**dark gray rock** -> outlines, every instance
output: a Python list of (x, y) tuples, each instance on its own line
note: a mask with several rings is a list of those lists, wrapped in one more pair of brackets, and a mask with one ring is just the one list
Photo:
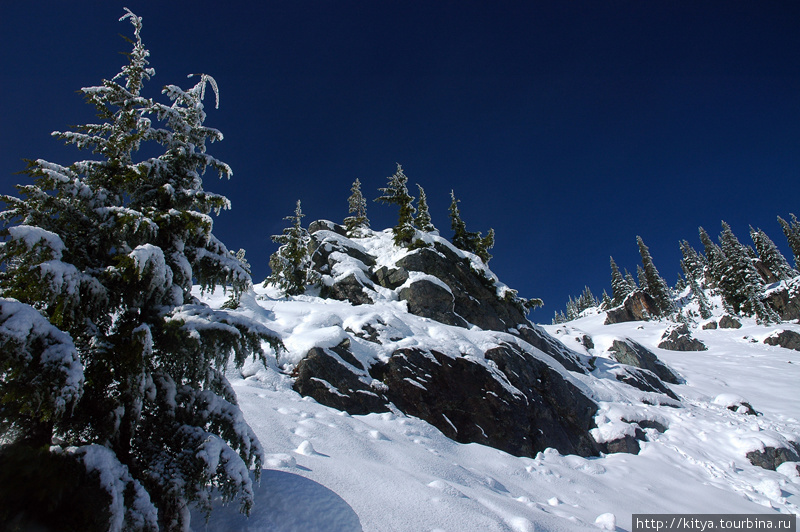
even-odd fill
[(767, 446), (760, 450), (747, 452), (746, 456), (753, 465), (774, 471), (779, 465), (785, 462), (795, 462), (800, 461), (800, 456), (797, 449), (784, 447), (773, 447)]
[(741, 322), (735, 318), (729, 315), (723, 315), (719, 321), (719, 327), (722, 329), (738, 329), (742, 327)]
[(797, 290), (797, 284), (790, 282), (789, 286), (783, 286), (779, 289), (770, 291), (769, 295), (765, 298), (765, 302), (778, 314), (783, 321), (790, 321), (800, 319), (800, 291)]
[(639, 441), (643, 441), (645, 439), (643, 431), (636, 431), (641, 433), (641, 437), (636, 437), (629, 435), (611, 441), (598, 444), (602, 452), (606, 454), (619, 453), (638, 454), (640, 450), (640, 446)]
[(313, 234), (321, 230), (327, 230), (332, 231), (342, 236), (347, 237), (347, 233), (346, 228), (342, 226), (331, 221), (325, 220), (318, 220), (310, 223), (308, 230), (309, 234)]
[(662, 341), (658, 345), (659, 348), (667, 350), (678, 351), (704, 351), (708, 349), (703, 342), (692, 337), (688, 327), (685, 323), (678, 326), (667, 330), (662, 337)]
[(409, 278), (408, 272), (403, 268), (395, 268), (391, 269), (386, 266), (383, 266), (375, 271), (375, 276), (378, 283), (383, 287), (393, 290), (403, 285)]
[(616, 361), (652, 372), (662, 381), (672, 384), (679, 384), (683, 381), (673, 370), (657, 358), (655, 354), (640, 344), (628, 338), (624, 340), (614, 340), (612, 346), (609, 350)]
[(615, 374), (615, 378), (619, 381), (643, 391), (654, 393), (663, 394), (674, 400), (679, 401), (679, 399), (672, 390), (651, 371), (631, 366), (624, 366)]
[(551, 356), (564, 366), (567, 370), (583, 373), (589, 373), (591, 370), (589, 362), (590, 358), (582, 356), (566, 347), (560, 342), (548, 334), (540, 327), (536, 325), (527, 324), (519, 326), (514, 333), (534, 347)]
[(483, 278), (471, 269), (469, 261), (460, 257), (445, 245), (436, 244), (431, 248), (419, 249), (397, 261), (396, 265), (410, 271), (422, 272), (436, 277), (448, 286), (454, 298), (454, 312), (470, 323), (486, 330), (506, 331), (520, 324), (528, 323), (525, 316), (516, 306), (499, 298), (495, 287), (491, 281)]
[[(362, 366), (346, 362), (339, 353), (331, 350), (315, 347), (298, 363), (292, 374), (295, 378), (294, 389), (303, 396), (310, 396), (320, 403), (356, 415), (389, 411), (388, 401), (381, 391), (367, 384), (358, 375), (366, 376)], [(347, 350), (343, 346), (338, 351)], [(350, 353), (353, 362), (357, 362)]]
[(320, 297), (344, 301), (348, 301), (355, 305), (368, 304), (373, 303), (372, 299), (364, 289), (364, 285), (357, 274), (353, 273), (336, 282), (332, 286), (323, 285), (320, 292)]
[(778, 346), (789, 349), (800, 351), (800, 334), (791, 330), (782, 330), (774, 333), (765, 339), (763, 343), (774, 346)]
[[(330, 256), (335, 252), (342, 253), (359, 261), (363, 264), (365, 272), (369, 272), (369, 268), (375, 265), (375, 259), (367, 253), (357, 244), (344, 236), (337, 233), (326, 229), (319, 229), (311, 235), (311, 239), (309, 243), (309, 251), (314, 269), (322, 273), (330, 273), (332, 267), (338, 262), (336, 258)], [(373, 274), (368, 273), (369, 277)]]
[(703, 324), (702, 329), (705, 330), (715, 330), (719, 327), (716, 321), (710, 321), (710, 322)]
[(418, 417), (432, 424), (450, 438), (463, 443), (475, 442), (491, 446), (518, 456), (532, 456), (548, 447), (553, 447), (565, 454), (598, 455), (598, 447), (588, 432), (593, 426), (597, 405), (553, 368), (514, 346), (506, 345), (487, 351), (486, 358), (496, 362), (498, 374), (467, 357), (451, 358), (434, 351), (427, 352), (414, 349), (402, 349), (395, 352), (387, 362), (374, 365), (369, 374), (387, 384), (386, 397), (404, 413)]
[(604, 324), (608, 325), (612, 324), (635, 321), (647, 321), (653, 316), (658, 314), (658, 306), (655, 300), (649, 295), (644, 292), (637, 290), (627, 296), (622, 305), (608, 311)]
[(398, 295), (400, 299), (407, 302), (409, 312), (415, 315), (426, 317), (445, 324), (467, 327), (466, 321), (454, 312), (454, 296), (449, 290), (437, 283), (427, 279), (420, 279), (401, 289)]

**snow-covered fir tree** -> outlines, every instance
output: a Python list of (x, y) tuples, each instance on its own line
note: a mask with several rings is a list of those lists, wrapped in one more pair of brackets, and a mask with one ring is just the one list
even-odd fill
[(777, 218), (787, 239), (789, 246), (793, 253), (795, 261), (795, 268), (800, 270), (800, 223), (795, 215), (791, 213), (791, 224), (779, 216)]
[[(109, 530), (185, 530), (191, 501), (208, 508), (212, 485), (228, 500), (238, 499), (246, 512), (253, 504), (249, 467), (261, 470), (262, 448), (245, 422), (223, 373), (230, 358), (239, 366), (251, 355), (262, 356), (261, 341), (280, 344), (271, 331), (240, 316), (211, 309), (191, 295), (193, 279), (206, 291), (221, 285), (237, 294), (252, 288), (251, 279), (241, 262), (213, 235), (209, 213), (230, 207), (227, 198), (203, 190), (202, 175), (208, 167), (230, 177), (230, 167), (207, 153), (206, 144), (223, 138), (219, 131), (206, 127), (203, 100), (207, 85), (216, 91), (214, 80), (205, 75), (188, 91), (169, 84), (163, 91), (170, 103), (161, 103), (142, 94), (143, 84), (153, 76), (141, 38), (141, 19), (129, 11), (124, 16), (134, 27), (133, 49), (121, 73), (101, 85), (82, 89), (87, 101), (95, 107), (100, 121), (54, 135), (79, 148), (91, 150), (98, 158), (78, 161), (66, 166), (42, 160), (31, 161), (27, 172), (35, 181), (19, 188), (22, 198), (6, 196), (0, 252), (1, 321), (22, 317), (29, 329), (24, 338), (0, 326), (0, 402), (4, 435), (0, 454), (20, 450), (47, 462), (57, 456), (87, 474), (70, 484), (54, 478), (28, 478), (27, 485), (54, 501), (66, 492), (95, 488), (106, 494), (92, 521)], [(135, 162), (134, 158), (143, 142), (160, 155)], [(81, 508), (61, 508), (59, 518), (80, 518)], [(45, 506), (35, 519), (47, 521)]]
[(461, 217), (458, 205), (459, 201), (451, 189), (451, 204), (449, 208), (449, 215), (453, 232), (452, 243), (460, 249), (476, 254), (487, 264), (492, 257), (488, 252), (494, 245), (495, 236), (494, 229), (490, 229), (485, 238), (481, 232), (475, 232), (467, 231), (465, 223)]
[(637, 277), (638, 281), (639, 289), (649, 294), (648, 287), (647, 279), (644, 268), (640, 265), (637, 265)]
[(613, 257), (610, 257), (611, 278), (612, 298), (611, 304), (615, 307), (621, 305), (624, 301), (628, 294), (635, 290), (635, 287), (630, 285), (629, 282), (624, 279)]
[(703, 319), (708, 319), (712, 316), (711, 305), (702, 287), (703, 281), (704, 263), (701, 256), (692, 248), (688, 241), (684, 240), (679, 243), (682, 254), (681, 266), (687, 284), (690, 288), (692, 294), (692, 298), (697, 302), (700, 316)]
[(387, 187), (378, 189), (382, 193), (375, 201), (397, 205), (399, 208), (399, 215), (398, 222), (393, 228), (394, 241), (397, 246), (406, 246), (410, 245), (415, 235), (414, 217), (415, 211), (413, 204), (414, 199), (409, 193), (407, 187), (408, 178), (404, 173), (402, 166), (397, 162), (397, 171), (389, 178)]
[(797, 272), (791, 267), (786, 259), (771, 239), (763, 230), (750, 227), (750, 234), (754, 244), (758, 257), (758, 261), (769, 274), (770, 279), (765, 279), (766, 282), (772, 282), (790, 279), (797, 276)]
[(710, 237), (703, 227), (698, 228), (700, 240), (704, 247), (705, 255), (705, 263), (704, 278), (706, 282), (706, 288), (717, 288), (725, 265), (725, 257), (722, 250)]
[(659, 274), (650, 255), (649, 250), (641, 238), (637, 235), (637, 242), (641, 256), (644, 276), (646, 283), (645, 291), (655, 300), (659, 310), (660, 316), (666, 316), (675, 311), (675, 306), (672, 299), (671, 291), (665, 280)]
[(274, 242), (281, 244), (277, 251), (271, 255), (269, 263), (271, 270), (270, 276), (264, 281), (264, 285), (273, 284), (279, 288), (285, 295), (299, 295), (305, 292), (308, 286), (317, 283), (320, 275), (313, 269), (309, 248), (310, 236), (307, 229), (302, 226), (302, 218), (306, 215), (302, 214), (301, 201), (298, 199), (294, 215), (285, 217), (284, 220), (292, 222), (291, 226), (283, 230), (282, 234), (271, 237)]
[(722, 225), (723, 229), (719, 237), (720, 245), (725, 258), (724, 268), (719, 283), (719, 289), (727, 304), (731, 306), (734, 312), (749, 315), (755, 315), (760, 323), (778, 322), (780, 320), (773, 310), (766, 306), (761, 300), (763, 293), (763, 283), (745, 247), (740, 243), (728, 224), (723, 221)]
[(418, 184), (419, 194), (417, 210), (417, 214), (414, 220), (414, 224), (420, 231), (427, 232), (434, 232), (436, 229), (432, 222), (425, 192), (422, 186)]
[(358, 235), (360, 229), (369, 228), (370, 223), (367, 214), (366, 201), (362, 193), (360, 180), (357, 178), (352, 185), (351, 190), (351, 194), (348, 200), (348, 211), (350, 215), (344, 219), (344, 223), (348, 236), (352, 237)]

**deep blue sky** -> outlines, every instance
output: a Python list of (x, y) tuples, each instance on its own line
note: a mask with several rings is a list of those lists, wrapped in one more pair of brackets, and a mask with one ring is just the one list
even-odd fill
[[(401, 162), (416, 194), (416, 182), (425, 187), (435, 224), (449, 237), (449, 191), (454, 188), (469, 230), (496, 229), (491, 269), (525, 297), (543, 297), (547, 306), (531, 316), (544, 323), (587, 283), (597, 295), (610, 286), (608, 257), (634, 272), (639, 260), (635, 237), (641, 234), (662, 274), (673, 284), (679, 272), (678, 240), (686, 238), (699, 249), (698, 225), (716, 235), (724, 218), (743, 242), (749, 243), (748, 225), (760, 226), (786, 251), (776, 216), (800, 211), (800, 1), (680, 1), (338, 1), (44, 1), (0, 2), (0, 193), (11, 193), (27, 158), (43, 158), (65, 164), (88, 156), (49, 137), (50, 131), (94, 120), (93, 111), (75, 91), (118, 73), (129, 47), (118, 34), (131, 35), (130, 24), (117, 22), (125, 5), (144, 18), (143, 36), (157, 74), (150, 83), (151, 96), (164, 84), (192, 85), (186, 74), (202, 71), (216, 77), (222, 94), (219, 110), (209, 109), (207, 125), (221, 129), (226, 139), (208, 151), (233, 166), (234, 176), (228, 183), (208, 174), (204, 188), (229, 196), (234, 208), (215, 219), (215, 233), (230, 249), (246, 248), (256, 283), (269, 274), (270, 236), (281, 231), (299, 198), (308, 218), (344, 219), (351, 182), (359, 177), (370, 200)], [(368, 213), (374, 229), (395, 224), (397, 209), (370, 201)]]

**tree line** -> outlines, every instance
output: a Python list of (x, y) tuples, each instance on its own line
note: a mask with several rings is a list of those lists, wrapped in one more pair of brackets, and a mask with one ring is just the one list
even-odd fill
[[(766, 289), (775, 283), (797, 278), (800, 265), (800, 221), (791, 213), (791, 221), (778, 217), (783, 233), (794, 256), (795, 268), (791, 266), (774, 242), (763, 230), (750, 227), (751, 245), (742, 244), (726, 222), (722, 221), (722, 230), (715, 242), (702, 226), (698, 228), (702, 251), (696, 251), (686, 239), (679, 242), (682, 257), (680, 263), (682, 274), (675, 286), (671, 288), (657, 270), (647, 247), (638, 235), (637, 240), (642, 263), (637, 268), (637, 280), (626, 269), (623, 275), (612, 256), (610, 260), (612, 296), (603, 291), (602, 299), (596, 299), (587, 286), (578, 298), (569, 297), (565, 311), (556, 311), (553, 324), (569, 321), (576, 318), (585, 310), (592, 307), (608, 310), (623, 305), (626, 299), (636, 292), (641, 292), (651, 297), (655, 303), (652, 318), (669, 318), (681, 321), (695, 318), (708, 319), (712, 314), (712, 305), (709, 296), (719, 295), (725, 311), (732, 314), (753, 317), (762, 324), (781, 322), (781, 318), (766, 300)], [(689, 301), (696, 303), (697, 310), (683, 312), (678, 303), (678, 295), (688, 289)]]

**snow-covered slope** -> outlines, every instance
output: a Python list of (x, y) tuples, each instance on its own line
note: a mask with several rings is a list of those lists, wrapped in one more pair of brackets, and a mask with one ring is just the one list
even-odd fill
[[(603, 314), (594, 314), (566, 324), (545, 327), (548, 332), (579, 353), (599, 358), (593, 375), (569, 374), (600, 406), (593, 435), (602, 442), (632, 432), (631, 420), (638, 420), (647, 437), (638, 455), (620, 453), (594, 458), (563, 456), (550, 448), (534, 458), (521, 458), (478, 444), (457, 444), (427, 423), (398, 412), (353, 416), (324, 406), (295, 392), (285, 370), (314, 345), (334, 346), (342, 340), (345, 324), (358, 322), (370, 313), (382, 313), (414, 346), (430, 342), (451, 347), (454, 353), (463, 353), (499, 334), (440, 324), (405, 313), (402, 301), (356, 306), (306, 295), (286, 300), (261, 287), (242, 299), (241, 311), (278, 332), (289, 350), (278, 359), (270, 352), (267, 366), (255, 361), (228, 374), (246, 417), (268, 454), (251, 518), (240, 516), (236, 507), (217, 507), (206, 525), (201, 515), (194, 516), (194, 530), (307, 531), (506, 531), (612, 529), (630, 530), (632, 513), (800, 513), (800, 480), (795, 463), (784, 462), (775, 472), (750, 464), (747, 452), (800, 440), (800, 352), (761, 343), (776, 328), (800, 331), (800, 325), (760, 326), (745, 318), (742, 329), (692, 330), (693, 335), (705, 343), (708, 351), (676, 352), (657, 349), (666, 322), (634, 322), (605, 326)], [(598, 374), (615, 368), (607, 351), (615, 339), (629, 338), (645, 346), (680, 375), (685, 383), (671, 386), (682, 404), (648, 404), (647, 394)], [(748, 402), (760, 415), (754, 416), (728, 409), (729, 404)], [(220, 292), (203, 296), (212, 306), (220, 306), (226, 297)], [(588, 350), (579, 340), (590, 337), (594, 347)]]

